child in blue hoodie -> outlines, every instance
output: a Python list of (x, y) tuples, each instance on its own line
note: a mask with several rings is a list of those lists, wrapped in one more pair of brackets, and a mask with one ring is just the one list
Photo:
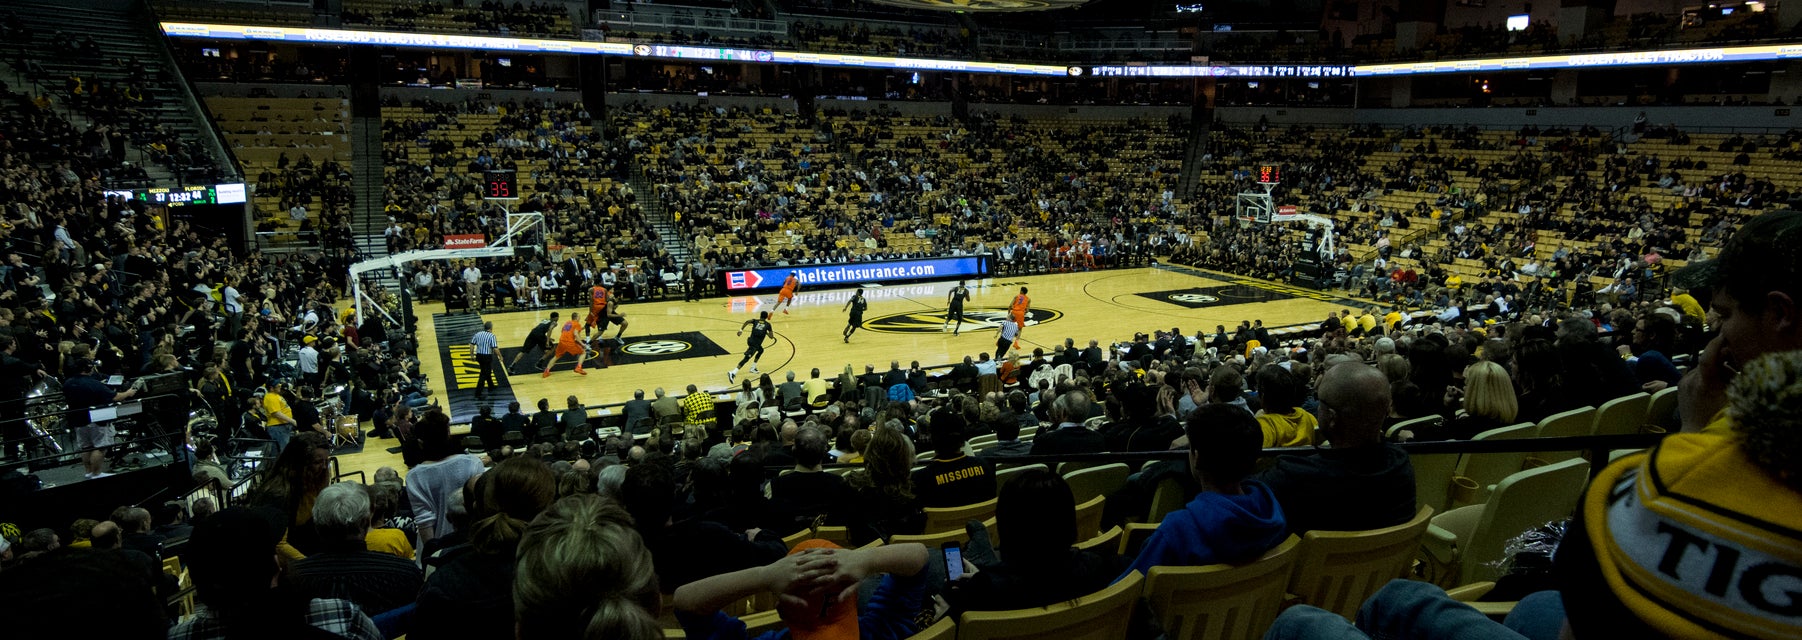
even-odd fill
[(1235, 405), (1209, 404), (1192, 411), (1185, 428), (1191, 471), (1203, 489), (1184, 509), (1168, 514), (1125, 572), (1145, 572), (1152, 566), (1196, 566), (1221, 563), (1236, 563), (1254, 560), (1283, 541), (1289, 535), (1282, 511), (1269, 486), (1250, 478), (1262, 447), (1263, 434), (1254, 415)]

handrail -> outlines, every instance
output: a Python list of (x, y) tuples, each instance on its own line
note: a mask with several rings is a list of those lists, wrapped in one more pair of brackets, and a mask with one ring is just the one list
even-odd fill
[[(171, 430), (167, 432), (147, 435), (129, 440), (117, 441), (106, 449), (110, 449), (132, 444), (145, 443), (157, 440), (162, 440), (180, 436), (181, 430)], [(33, 463), (60, 458), (74, 452), (63, 452), (0, 463), (0, 471), (16, 467), (28, 467)], [(185, 394), (179, 393), (169, 393), (141, 398), (136, 398), (124, 403), (114, 403), (89, 408), (92, 409), (113, 407), (129, 404), (140, 404), (163, 399), (186, 399)], [(41, 437), (28, 432), (24, 440), (29, 442)], [(154, 422), (155, 417), (148, 412), (136, 414)], [(14, 419), (13, 422), (22, 422), (32, 420), (31, 415), (26, 417)], [(55, 413), (66, 413), (69, 409), (64, 409)]]
[[(1411, 455), (1454, 454), (1521, 453), (1579, 451), (1600, 452), (1604, 454), (1591, 459), (1606, 459), (1606, 452), (1624, 449), (1642, 449), (1657, 446), (1669, 433), (1640, 433), (1623, 435), (1598, 435), (1494, 440), (1456, 440), (1407, 442), (1396, 445)], [(1165, 451), (1139, 452), (1109, 452), (1011, 456), (1001, 460), (1010, 465), (1026, 465), (1046, 462), (1049, 467), (1064, 462), (1141, 464), (1146, 462), (1170, 460), (1187, 460), (1188, 452), (1185, 448)], [(1260, 457), (1313, 454), (1327, 449), (1320, 447), (1263, 448)], [(830, 464), (824, 468), (861, 468), (859, 464)], [(1592, 474), (1600, 470), (1605, 465), (1592, 465)], [(770, 466), (765, 469), (788, 469), (788, 466)]]

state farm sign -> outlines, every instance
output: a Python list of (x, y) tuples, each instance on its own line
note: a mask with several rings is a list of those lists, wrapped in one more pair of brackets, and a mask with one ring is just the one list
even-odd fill
[(444, 236), (444, 248), (449, 249), (460, 249), (483, 248), (487, 245), (483, 234), (451, 234)]

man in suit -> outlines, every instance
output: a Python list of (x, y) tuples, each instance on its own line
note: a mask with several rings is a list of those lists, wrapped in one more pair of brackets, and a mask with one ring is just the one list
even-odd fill
[(1067, 338), (1059, 351), (1053, 356), (1052, 363), (1054, 367), (1067, 364), (1073, 367), (1077, 366), (1081, 362), (1082, 356), (1081, 352), (1075, 345), (1073, 339)]
[(860, 387), (866, 388), (883, 386), (883, 375), (876, 372), (873, 364), (866, 364), (865, 372), (860, 376), (857, 381)]
[(949, 376), (952, 383), (956, 388), (968, 392), (974, 391), (979, 373), (971, 357), (966, 355), (960, 363), (952, 367)]
[(1083, 421), (1088, 417), (1090, 402), (1088, 392), (1081, 390), (1074, 390), (1057, 397), (1049, 411), (1051, 420), (1058, 425), (1048, 433), (1042, 432), (1034, 440), (1031, 451), (1032, 455), (1049, 455), (1075, 453), (1089, 453), (1105, 451), (1105, 442), (1101, 434), (1084, 426)]
[(651, 404), (652, 413), (661, 421), (665, 417), (683, 415), (679, 401), (675, 398), (667, 395), (663, 388), (659, 387), (654, 390), (655, 399)]
[(1087, 347), (1081, 353), (1081, 359), (1084, 364), (1091, 372), (1098, 371), (1107, 359), (1105, 350), (1101, 348), (1096, 340), (1090, 340)]
[(882, 382), (882, 387), (886, 389), (901, 384), (907, 384), (908, 380), (908, 372), (900, 367), (898, 360), (892, 360), (890, 369), (884, 376)]
[(655, 423), (655, 419), (652, 414), (652, 402), (645, 399), (645, 391), (641, 389), (636, 389), (632, 400), (627, 401), (622, 408), (625, 419), (625, 425), (635, 433), (644, 432), (648, 433), (651, 425)]

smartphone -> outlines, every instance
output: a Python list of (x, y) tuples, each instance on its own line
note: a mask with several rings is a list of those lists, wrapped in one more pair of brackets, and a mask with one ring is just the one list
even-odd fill
[(957, 541), (948, 541), (941, 545), (946, 564), (947, 580), (954, 581), (963, 578), (963, 562), (960, 545)]

